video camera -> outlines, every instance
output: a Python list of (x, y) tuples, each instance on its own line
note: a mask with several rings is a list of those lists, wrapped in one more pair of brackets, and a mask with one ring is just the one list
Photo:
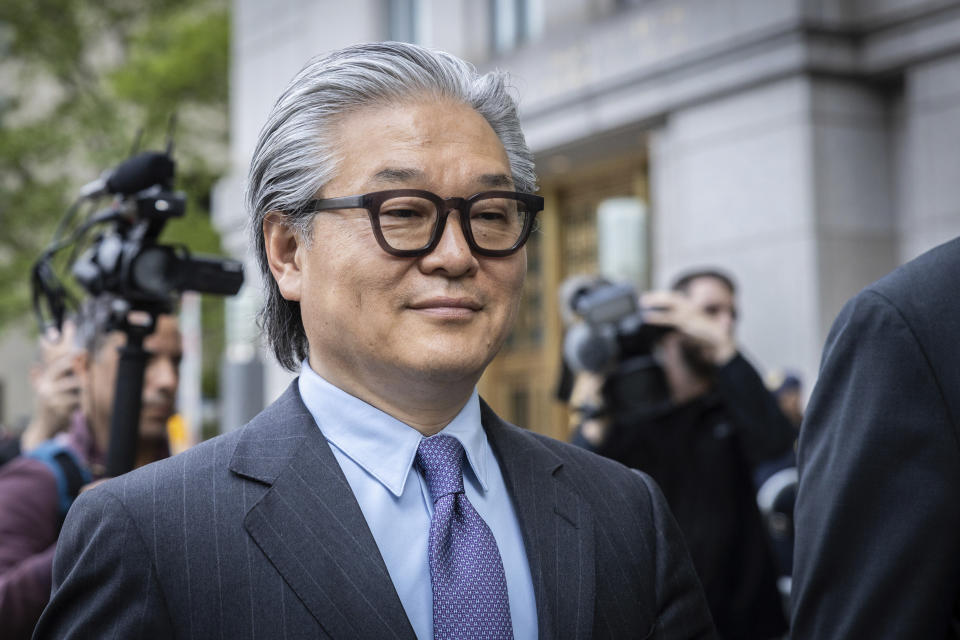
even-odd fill
[[(107, 473), (113, 477), (133, 468), (137, 446), (143, 376), (149, 355), (143, 348), (143, 339), (154, 331), (157, 315), (173, 312), (178, 296), (185, 291), (230, 296), (238, 292), (244, 280), (242, 263), (236, 260), (193, 256), (185, 246), (161, 245), (157, 240), (167, 221), (185, 215), (185, 194), (172, 191), (175, 165), (169, 145), (166, 152), (147, 151), (133, 156), (81, 189), (80, 196), (63, 217), (51, 242), (34, 265), (32, 277), (33, 305), (42, 331), (51, 326), (60, 327), (69, 306), (79, 306), (57, 274), (54, 259), (63, 249), (72, 248), (68, 268), (74, 280), (91, 296), (110, 296), (113, 301), (108, 329), (126, 332), (127, 342), (120, 352), (107, 461)], [(66, 236), (66, 230), (82, 204), (103, 196), (112, 196), (111, 204), (105, 209), (91, 214)], [(86, 236), (92, 229), (105, 225), (107, 230), (98, 233), (84, 250)]]
[[(186, 247), (157, 244), (157, 240), (167, 220), (185, 215), (185, 195), (171, 190), (175, 163), (168, 153), (144, 152), (129, 159), (82, 189), (80, 202), (105, 195), (117, 196), (108, 208), (90, 217), (65, 241), (55, 240), (43, 253), (34, 268), (34, 302), (41, 324), (60, 324), (69, 301), (66, 290), (56, 282), (51, 263), (55, 254), (67, 247), (78, 243), (93, 226), (112, 223), (112, 227), (97, 235), (91, 244), (70, 266), (72, 277), (91, 295), (112, 294), (125, 303), (116, 315), (114, 328), (122, 328), (127, 311), (143, 311), (154, 314), (171, 311), (177, 296), (184, 291), (223, 295), (235, 295), (243, 282), (242, 263), (235, 260), (191, 256)], [(52, 318), (44, 320), (40, 304), (45, 301)], [(60, 228), (69, 222), (65, 219)]]
[(582, 320), (571, 326), (565, 334), (563, 350), (565, 361), (575, 371), (587, 371), (606, 375), (603, 391), (607, 414), (613, 417), (634, 418), (655, 414), (669, 408), (669, 392), (664, 374), (654, 355), (654, 348), (659, 339), (672, 329), (645, 323), (634, 286), (600, 281), (574, 291), (567, 301), (570, 311)]

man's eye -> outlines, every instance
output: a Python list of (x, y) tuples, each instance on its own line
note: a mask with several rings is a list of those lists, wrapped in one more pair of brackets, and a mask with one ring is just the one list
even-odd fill
[(396, 209), (387, 210), (379, 212), (381, 216), (386, 216), (398, 218), (413, 218), (422, 217), (423, 213), (420, 211), (413, 209), (401, 209)]
[(483, 210), (475, 210), (471, 212), (471, 219), (480, 222), (501, 222), (506, 221), (508, 217), (507, 212), (501, 209), (487, 209)]

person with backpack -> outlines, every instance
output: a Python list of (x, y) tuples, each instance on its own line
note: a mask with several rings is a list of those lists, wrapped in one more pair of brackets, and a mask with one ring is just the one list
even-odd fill
[[(65, 431), (23, 453), (0, 468), (0, 624), (5, 640), (28, 639), (49, 598), (52, 581), (52, 565), (60, 527), (75, 497), (86, 487), (104, 477), (105, 456), (108, 444), (118, 361), (118, 349), (125, 340), (124, 334), (106, 329), (112, 299), (100, 298), (87, 302), (76, 319), (77, 341), (82, 347), (75, 362), (73, 374), (80, 383), (80, 402)], [(155, 331), (145, 339), (144, 346), (151, 355), (144, 376), (137, 466), (167, 457), (166, 420), (173, 414), (178, 380), (178, 367), (181, 354), (181, 339), (175, 318), (167, 315), (158, 317)]]

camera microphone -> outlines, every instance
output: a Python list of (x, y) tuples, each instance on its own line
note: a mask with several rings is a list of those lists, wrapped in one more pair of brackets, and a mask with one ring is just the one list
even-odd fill
[(155, 185), (169, 186), (174, 174), (174, 162), (168, 154), (154, 151), (141, 153), (126, 160), (96, 180), (90, 182), (82, 187), (80, 194), (82, 198), (91, 199), (110, 194), (131, 195)]

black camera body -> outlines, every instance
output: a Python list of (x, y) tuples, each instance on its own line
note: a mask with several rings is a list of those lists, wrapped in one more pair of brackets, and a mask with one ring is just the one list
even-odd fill
[(94, 242), (72, 265), (71, 271), (75, 279), (93, 296), (111, 293), (128, 302), (133, 309), (151, 305), (164, 306), (183, 290), (220, 295), (234, 295), (243, 283), (242, 262), (228, 259), (192, 257), (185, 247), (157, 244), (157, 237), (168, 219), (184, 215), (185, 201), (183, 194), (175, 193), (157, 185), (138, 193), (128, 204), (135, 214), (130, 217), (119, 215), (113, 228), (97, 237)]
[(653, 352), (659, 339), (673, 329), (646, 323), (635, 290), (631, 285), (601, 282), (575, 292), (569, 302), (571, 310), (583, 320), (569, 328), (564, 339), (564, 359), (574, 371), (588, 371), (606, 375), (603, 391), (607, 414), (615, 419), (654, 415), (670, 408), (669, 391), (664, 373)]
[(192, 291), (221, 295), (234, 295), (243, 284), (243, 264), (235, 260), (215, 258), (193, 258), (185, 247), (157, 244), (157, 238), (169, 219), (183, 216), (186, 208), (185, 195), (171, 190), (175, 164), (169, 154), (157, 152), (144, 152), (125, 161), (104, 177), (85, 188), (88, 197), (107, 193), (119, 196), (112, 212), (108, 211), (103, 221), (114, 221), (113, 227), (97, 236), (92, 244), (70, 267), (74, 278), (93, 296), (110, 293), (125, 301), (131, 310), (169, 309), (179, 292)]

